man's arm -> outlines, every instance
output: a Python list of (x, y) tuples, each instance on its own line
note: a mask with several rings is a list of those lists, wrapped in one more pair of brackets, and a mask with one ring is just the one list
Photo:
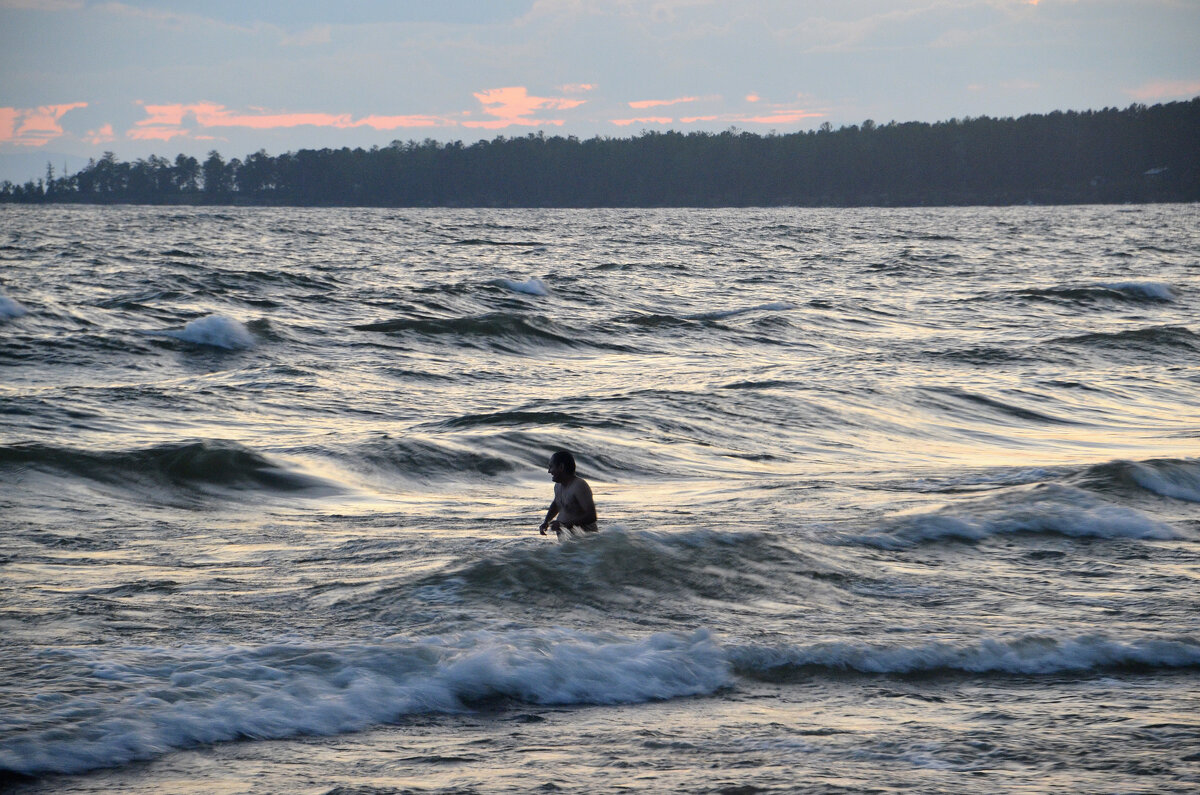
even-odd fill
[(545, 518), (539, 529), (540, 534), (545, 535), (552, 519), (559, 513), (560, 507), (556, 498), (550, 505)]

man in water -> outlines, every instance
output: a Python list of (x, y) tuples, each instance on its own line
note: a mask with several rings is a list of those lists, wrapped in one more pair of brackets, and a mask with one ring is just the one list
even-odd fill
[(554, 482), (554, 498), (548, 509), (545, 519), (538, 529), (543, 536), (551, 528), (561, 541), (563, 530), (573, 531), (594, 532), (598, 531), (596, 510), (590, 486), (576, 474), (576, 464), (571, 452), (557, 450), (550, 458), (548, 472)]

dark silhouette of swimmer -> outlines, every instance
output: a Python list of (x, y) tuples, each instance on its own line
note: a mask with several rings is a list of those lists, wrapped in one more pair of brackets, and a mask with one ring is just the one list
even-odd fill
[(548, 472), (554, 482), (554, 498), (547, 511), (545, 519), (538, 529), (543, 536), (551, 528), (561, 541), (563, 530), (572, 531), (594, 532), (598, 530), (596, 509), (590, 487), (584, 480), (576, 475), (576, 463), (570, 452), (560, 450), (553, 453), (549, 461)]

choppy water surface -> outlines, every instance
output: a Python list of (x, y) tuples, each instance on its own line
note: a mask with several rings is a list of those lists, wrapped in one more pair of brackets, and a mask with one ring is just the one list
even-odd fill
[[(1193, 206), (890, 210), (717, 210), (583, 211), (2, 208), (0, 234), (0, 782), (22, 792), (690, 791), (1194, 791), (1200, 780), (1200, 210)], [(544, 461), (559, 445), (574, 450), (600, 504), (602, 533), (562, 545), (535, 533), (551, 491)]]

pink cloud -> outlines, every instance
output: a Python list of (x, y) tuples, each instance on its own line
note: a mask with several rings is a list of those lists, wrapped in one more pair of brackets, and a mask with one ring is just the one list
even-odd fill
[(83, 138), (84, 141), (92, 145), (98, 145), (110, 142), (114, 140), (114, 132), (111, 124), (105, 124), (97, 130), (90, 130)]
[(680, 117), (680, 123), (692, 123), (704, 121), (713, 121), (719, 118), (717, 115), (710, 115), (704, 116)]
[(395, 116), (376, 116), (372, 115), (358, 121), (352, 126), (368, 126), (378, 130), (390, 130), (399, 128), (418, 127), (438, 127), (453, 126), (455, 122), (444, 117), (421, 115)]
[(1125, 90), (1127, 94), (1140, 101), (1153, 101), (1190, 98), (1200, 94), (1200, 80), (1180, 80), (1176, 81), (1152, 81), (1132, 90)]
[(674, 120), (670, 117), (638, 117), (640, 118), (618, 119), (613, 119), (609, 120), (612, 124), (620, 126), (627, 126), (638, 123), (655, 124), (669, 124)]
[(782, 110), (772, 114), (748, 117), (739, 117), (731, 120), (745, 123), (768, 124), (788, 124), (798, 122), (805, 119), (825, 117), (825, 113), (803, 110)]
[(16, 124), (18, 116), (18, 109), (10, 107), (0, 107), (0, 142), (7, 142), (15, 137)]
[(137, 122), (127, 134), (131, 139), (148, 140), (169, 140), (174, 137), (189, 135), (192, 128), (238, 127), (261, 130), (307, 126), (329, 127), (341, 129), (368, 127), (379, 130), (390, 130), (405, 127), (451, 126), (456, 122), (443, 117), (424, 115), (402, 116), (388, 116), (372, 115), (356, 119), (351, 114), (305, 113), (265, 113), (259, 108), (251, 108), (252, 112), (237, 112), (215, 103), (202, 102), (189, 104), (143, 105), (148, 117)]
[(754, 103), (759, 102), (761, 98), (760, 96), (754, 93), (749, 93), (751, 94), (746, 95), (745, 99), (747, 102)]
[(483, 106), (484, 113), (496, 118), (483, 121), (472, 121), (462, 122), (463, 126), (473, 128), (497, 129), (513, 125), (531, 126), (548, 125), (561, 126), (564, 122), (560, 119), (543, 119), (535, 118), (531, 115), (540, 110), (571, 109), (583, 104), (586, 100), (538, 97), (529, 95), (526, 88), (521, 86), (482, 90), (473, 94)]
[(674, 105), (681, 103), (687, 103), (696, 101), (698, 97), (683, 97), (669, 100), (648, 100), (629, 102), (628, 104), (631, 108), (638, 109), (643, 109), (653, 107)]
[(596, 84), (582, 83), (576, 84), (569, 84), (561, 86), (559, 90), (565, 93), (582, 93), (594, 90)]
[(64, 114), (74, 109), (87, 107), (88, 103), (78, 102), (21, 109), (9, 107), (0, 108), (0, 143), (8, 143), (22, 146), (39, 147), (65, 134), (58, 122)]

